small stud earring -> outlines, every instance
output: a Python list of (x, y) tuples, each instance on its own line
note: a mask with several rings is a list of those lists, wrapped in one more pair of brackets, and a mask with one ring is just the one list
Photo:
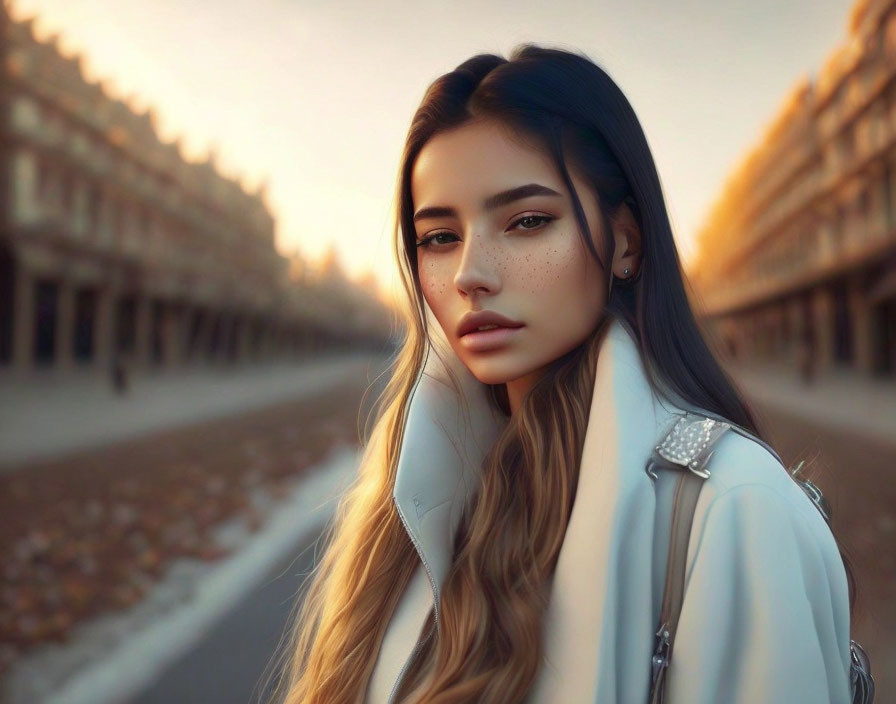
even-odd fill
[(629, 274), (629, 268), (625, 268), (623, 272), (623, 275), (626, 276)]

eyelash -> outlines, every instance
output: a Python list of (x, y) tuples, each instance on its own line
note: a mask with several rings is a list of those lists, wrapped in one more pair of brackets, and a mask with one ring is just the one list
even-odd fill
[[(526, 231), (533, 231), (541, 229), (543, 226), (556, 219), (555, 217), (543, 215), (525, 215), (517, 219), (512, 225), (514, 227), (524, 220), (533, 219), (546, 221), (539, 226), (531, 228), (522, 228)], [(444, 231), (430, 234), (416, 243), (415, 247), (422, 247), (425, 249), (432, 249), (430, 242), (436, 237), (443, 235), (454, 235), (450, 232)]]

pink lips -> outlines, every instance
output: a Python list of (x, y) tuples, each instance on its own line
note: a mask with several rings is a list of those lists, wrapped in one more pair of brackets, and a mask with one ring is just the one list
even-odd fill
[(513, 337), (519, 333), (523, 326), (518, 327), (500, 327), (488, 330), (471, 332), (464, 335), (460, 338), (460, 343), (467, 349), (471, 351), (477, 352), (500, 348), (508, 343)]
[(457, 333), (458, 337), (462, 337), (469, 333), (477, 331), (480, 327), (492, 325), (511, 328), (523, 326), (523, 323), (509, 318), (495, 311), (489, 310), (482, 310), (480, 311), (469, 311), (460, 319), (457, 329)]

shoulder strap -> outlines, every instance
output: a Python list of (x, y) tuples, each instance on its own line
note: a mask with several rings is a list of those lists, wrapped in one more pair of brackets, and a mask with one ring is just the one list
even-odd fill
[(648, 475), (656, 479), (654, 467), (666, 467), (680, 472), (675, 491), (672, 513), (665, 585), (652, 663), (652, 677), (649, 704), (662, 704), (664, 697), (666, 675), (683, 600), (687, 551), (696, 504), (704, 481), (710, 475), (706, 468), (716, 442), (731, 427), (727, 423), (689, 412), (678, 417), (657, 447), (647, 466)]
[[(672, 513), (669, 550), (665, 584), (655, 648), (652, 660), (652, 678), (648, 704), (660, 704), (664, 701), (666, 674), (669, 665), (683, 598), (687, 550), (696, 505), (703, 481), (710, 476), (706, 466), (714, 448), (715, 443), (730, 427), (740, 432), (738, 427), (719, 419), (688, 412), (683, 416), (678, 416), (659, 444), (647, 464), (646, 471), (654, 479), (658, 478), (654, 468), (663, 467), (681, 471), (676, 487)], [(869, 658), (859, 643), (850, 639), (850, 684), (853, 704), (873, 704), (875, 689)], [(797, 477), (802, 467), (802, 462), (788, 472), (809, 497), (829, 525), (831, 509), (819, 488), (808, 480)], [(751, 434), (741, 432), (755, 439), (768, 448), (768, 445)]]
[(687, 550), (694, 511), (703, 480), (691, 473), (682, 473), (677, 481), (673, 510), (665, 587), (657, 634), (657, 644), (653, 657), (652, 665), (653, 683), (650, 704), (662, 703), (665, 686), (665, 673), (670, 661), (672, 648), (683, 599)]

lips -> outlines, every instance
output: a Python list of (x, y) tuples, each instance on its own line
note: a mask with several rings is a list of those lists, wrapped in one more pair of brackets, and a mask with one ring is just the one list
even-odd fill
[(458, 326), (457, 333), (460, 338), (472, 332), (476, 332), (480, 327), (494, 325), (500, 328), (515, 328), (522, 327), (523, 323), (512, 319), (493, 311), (478, 311), (465, 313)]
[(480, 326), (473, 330), (466, 332), (465, 335), (471, 334), (479, 332), (489, 332), (495, 330), (506, 329), (510, 329), (512, 326), (506, 326), (500, 325), (491, 324), (487, 325)]
[(524, 326), (514, 327), (516, 328), (500, 326), (483, 331), (476, 331), (468, 333), (460, 338), (460, 345), (470, 352), (484, 352), (498, 350), (505, 347), (513, 341), (520, 332)]

